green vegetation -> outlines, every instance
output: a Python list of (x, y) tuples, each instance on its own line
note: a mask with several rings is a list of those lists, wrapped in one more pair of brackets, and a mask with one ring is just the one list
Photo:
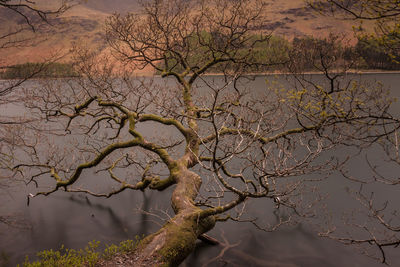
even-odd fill
[[(277, 70), (286, 71), (285, 63), (289, 62), (292, 56), (291, 52), (295, 49), (301, 49), (302, 53), (309, 54), (315, 52), (318, 47), (327, 47), (327, 39), (317, 38), (309, 36), (298, 38), (294, 38), (291, 42), (279, 36), (268, 36), (254, 35), (247, 37), (246, 41), (242, 41), (240, 46), (234, 49), (226, 50), (220, 47), (224, 42), (224, 38), (223, 34), (202, 32), (199, 36), (189, 36), (186, 41), (186, 46), (192, 47), (196, 47), (196, 53), (190, 53), (185, 55), (185, 60), (189, 68), (197, 66), (199, 62), (210, 60), (214, 57), (221, 57), (252, 58), (255, 64), (246, 64), (241, 71), (258, 73)], [(358, 69), (365, 69), (400, 70), (400, 56), (393, 53), (385, 46), (388, 40), (383, 41), (377, 37), (371, 36), (361, 36), (355, 46), (349, 46), (343, 45), (334, 49), (342, 51), (343, 61), (354, 62), (353, 68)], [(48, 78), (78, 77), (78, 75), (71, 63), (59, 63), (53, 62), (51, 63), (27, 63), (14, 65), (9, 67), (4, 71), (0, 73), (0, 79)], [(166, 55), (166, 60), (159, 64), (164, 69), (171, 70), (177, 72), (183, 71), (183, 65), (176, 60), (176, 56), (171, 53), (170, 56)], [(207, 73), (221, 73), (227, 71), (235, 71), (234, 67), (237, 64), (230, 62), (222, 62), (208, 69)], [(311, 62), (304, 61), (295, 68), (300, 71), (315, 71), (316, 69)], [(186, 49), (183, 47), (178, 47), (177, 51)], [(209, 51), (212, 46), (212, 53)], [(159, 70), (158, 74), (162, 74)]]
[[(229, 51), (221, 47), (224, 38), (223, 34), (203, 32), (200, 36), (194, 36), (188, 37), (186, 46), (192, 47), (196, 47), (196, 53), (190, 54), (185, 54), (184, 59), (190, 69), (197, 66), (199, 62), (205, 62), (210, 60), (214, 57), (236, 57), (251, 58), (254, 64), (246, 64), (241, 71), (259, 73), (278, 70), (279, 71), (287, 71), (287, 63), (291, 62), (295, 59), (297, 71), (321, 71), (321, 66), (315, 65), (315, 62), (309, 60), (300, 60), (298, 52), (309, 57), (317, 57), (322, 48), (328, 48), (325, 54), (329, 54), (332, 50), (337, 52), (334, 56), (339, 56), (341, 64), (345, 64), (354, 69), (358, 69), (367, 70), (371, 69), (392, 70), (400, 70), (400, 56), (396, 56), (387, 49), (384, 42), (377, 38), (372, 36), (360, 36), (355, 46), (346, 45), (346, 42), (338, 37), (316, 38), (311, 36), (297, 37), (290, 41), (278, 36), (273, 35), (268, 37), (257, 35), (252, 35), (238, 47)], [(178, 61), (174, 52), (169, 52), (164, 61), (158, 65), (163, 69), (179, 73), (184, 70), (183, 65)], [(236, 64), (229, 61), (214, 65), (207, 70), (207, 73), (222, 73), (228, 71), (235, 71), (234, 67)], [(330, 39), (335, 38), (334, 43)], [(212, 49), (212, 54), (210, 51), (210, 46)], [(160, 70), (157, 74), (162, 74)]]
[(386, 46), (390, 41), (388, 36), (384, 37), (387, 38), (384, 40), (380, 38), (372, 36), (363, 36), (359, 38), (359, 39), (355, 47), (355, 52), (362, 58), (363, 62), (362, 68), (369, 69), (397, 70), (399, 70), (400, 66), (399, 62), (400, 60), (400, 56), (394, 51), (392, 51)]
[[(237, 66), (241, 61), (250, 57), (253, 64), (247, 62), (241, 65), (241, 71), (252, 72), (263, 72), (282, 68), (282, 64), (288, 60), (288, 53), (290, 45), (289, 41), (281, 37), (277, 36), (254, 35), (243, 37), (245, 40), (237, 38), (236, 43), (231, 43), (229, 47), (225, 46), (226, 40), (230, 37), (218, 32), (201, 32), (200, 34), (187, 37), (185, 43), (182, 47), (176, 47), (176, 51), (182, 55), (185, 63), (190, 69), (194, 69), (198, 66), (200, 62), (206, 62), (211, 61), (215, 58), (226, 59), (231, 59), (236, 58), (235, 62), (228, 60), (223, 60), (219, 63), (207, 69), (206, 73), (219, 73), (227, 71), (235, 71)], [(184, 69), (182, 62), (178, 62), (175, 51), (170, 51), (160, 65), (161, 68), (169, 71), (182, 72)], [(195, 51), (191, 53), (187, 53), (187, 51)]]
[(113, 244), (109, 246), (107, 246), (103, 253), (102, 258), (109, 259), (113, 257), (115, 255), (120, 253), (125, 254), (132, 252), (136, 249), (138, 245), (141, 238), (138, 237), (140, 236), (136, 236), (135, 240), (126, 240), (119, 243), (121, 244), (117, 245)]
[(94, 266), (101, 260), (108, 260), (118, 254), (127, 254), (133, 252), (136, 248), (139, 242), (140, 238), (137, 236), (135, 240), (129, 240), (123, 241), (118, 245), (113, 244), (106, 247), (103, 253), (98, 252), (98, 248), (101, 242), (97, 241), (92, 241), (83, 249), (77, 250), (65, 248), (63, 245), (59, 250), (54, 251), (52, 250), (45, 250), (37, 253), (38, 260), (31, 262), (27, 256), (21, 267), (67, 267)]
[[(295, 37), (290, 46), (294, 49), (300, 50), (304, 54), (308, 54), (310, 55), (321, 50), (323, 47), (327, 48), (331, 47), (323, 53), (325, 57), (329, 57), (330, 52), (334, 50), (338, 53), (334, 56), (339, 56), (342, 63), (350, 66), (354, 69), (371, 70), (369, 69), (392, 70), (400, 70), (400, 56), (387, 48), (386, 44), (389, 43), (387, 39), (384, 41), (380, 38), (372, 36), (360, 36), (355, 46), (346, 45), (336, 37), (333, 38), (340, 41), (331, 42), (327, 39), (320, 39), (312, 37), (296, 38)], [(320, 67), (313, 64), (315, 63), (309, 60), (302, 62), (301, 66), (297, 66), (297, 68), (303, 71), (311, 71), (316, 69), (320, 69)], [(332, 47), (334, 43), (335, 47)]]
[(71, 77), (75, 77), (78, 75), (74, 69), (73, 65), (68, 63), (62, 63), (52, 62), (50, 63), (27, 63), (14, 65), (7, 68), (2, 72), (0, 72), (0, 79), (14, 79), (37, 78), (56, 78)]

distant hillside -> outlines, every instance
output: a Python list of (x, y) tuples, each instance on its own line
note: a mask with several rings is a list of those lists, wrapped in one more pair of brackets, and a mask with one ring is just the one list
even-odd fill
[[(29, 62), (36, 62), (46, 58), (50, 57), (54, 54), (66, 53), (70, 48), (73, 42), (86, 45), (101, 50), (105, 47), (103, 36), (104, 22), (107, 17), (116, 12), (131, 12), (138, 11), (140, 8), (137, 0), (83, 0), (82, 4), (74, 7), (60, 17), (52, 20), (50, 25), (42, 23), (37, 35), (37, 40), (32, 47), (23, 47), (8, 49), (0, 49), (0, 64), (14, 65)], [(309, 35), (313, 35), (318, 37), (326, 36), (332, 31), (346, 34), (350, 38), (352, 38), (352, 21), (341, 21), (328, 17), (324, 17), (311, 10), (305, 8), (303, 0), (270, 0), (267, 12), (265, 24), (259, 30), (279, 35), (287, 39)], [(12, 28), (20, 27), (23, 20), (3, 8), (0, 8), (0, 33), (8, 30)], [(38, 6), (55, 6), (59, 0), (37, 0)]]
[(111, 14), (115, 12), (120, 13), (124, 13), (130, 11), (138, 10), (139, 8), (139, 4), (137, 0), (111, 0), (113, 1), (107, 0), (88, 0), (83, 3), (84, 7), (85, 6), (92, 9)]

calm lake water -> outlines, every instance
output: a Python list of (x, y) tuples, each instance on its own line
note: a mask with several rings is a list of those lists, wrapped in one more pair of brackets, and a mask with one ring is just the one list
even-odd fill
[[(26, 255), (33, 256), (38, 251), (46, 249), (55, 249), (63, 245), (70, 248), (82, 248), (91, 240), (100, 241), (104, 244), (117, 243), (126, 239), (132, 239), (137, 235), (148, 234), (158, 229), (163, 220), (173, 213), (169, 204), (171, 189), (161, 193), (147, 192), (124, 192), (109, 199), (99, 199), (80, 194), (68, 194), (59, 192), (48, 197), (37, 197), (27, 206), (26, 196), (35, 189), (31, 185), (27, 187), (20, 182), (19, 184), (11, 184), (9, 188), (0, 188), (0, 216), (6, 216), (12, 222), (11, 226), (0, 222), (0, 266), (14, 266), (23, 261)], [(208, 234), (226, 243), (224, 253), (219, 261), (208, 262), (220, 254), (224, 248), (220, 246), (211, 246), (200, 243), (194, 252), (181, 266), (334, 266), (383, 266), (378, 262), (362, 255), (352, 247), (345, 246), (335, 241), (318, 237), (312, 227), (305, 223), (292, 227), (287, 227), (271, 233), (259, 231), (252, 224), (228, 222), (220, 223)], [(357, 184), (343, 178), (338, 174), (333, 174), (319, 186), (331, 196), (325, 201), (334, 216), (340, 216), (344, 208), (357, 208), (357, 203), (350, 203), (351, 198), (346, 192), (346, 188), (356, 188)], [(393, 95), (400, 98), (400, 74), (365, 74), (362, 79), (379, 80), (389, 87)], [(274, 212), (278, 212), (271, 203), (260, 200), (249, 203), (252, 213), (274, 220)], [(362, 157), (351, 161), (351, 168), (354, 175), (368, 175), (368, 169)], [(381, 188), (376, 189), (390, 197), (391, 201), (400, 201), (400, 187)], [(388, 260), (394, 266), (400, 266), (400, 248), (388, 250)], [(265, 77), (259, 76), (254, 82), (256, 86), (265, 86)], [(400, 104), (396, 103), (396, 113), (400, 114)], [(337, 153), (345, 155), (347, 151), (337, 151)], [(374, 149), (368, 152), (374, 154)], [(268, 75), (268, 79), (275, 78)], [(394, 174), (399, 170), (393, 170)]]

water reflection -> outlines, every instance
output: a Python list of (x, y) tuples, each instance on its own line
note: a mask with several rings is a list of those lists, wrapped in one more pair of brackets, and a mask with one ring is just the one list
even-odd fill
[[(149, 192), (124, 192), (109, 199), (98, 199), (77, 194), (73, 195), (60, 192), (48, 197), (35, 198), (29, 207), (26, 207), (26, 196), (32, 188), (20, 185), (7, 193), (1, 192), (2, 209), (1, 214), (11, 214), (18, 212), (18, 221), (26, 221), (29, 227), (25, 229), (11, 225), (0, 223), (0, 266), (14, 266), (24, 260), (25, 255), (33, 255), (40, 250), (60, 247), (62, 245), (73, 248), (82, 248), (91, 240), (97, 240), (108, 244), (155, 231), (162, 222), (161, 218), (165, 218), (172, 213), (169, 203), (170, 189), (161, 194)], [(317, 238), (314, 230), (301, 224), (291, 228), (286, 228), (270, 233), (258, 231), (251, 224), (229, 222), (220, 224), (209, 234), (222, 241), (223, 245), (213, 246), (198, 242), (195, 252), (181, 265), (184, 266), (312, 266), (381, 266), (378, 262), (354, 252), (353, 248), (346, 247), (331, 240)], [(356, 207), (357, 203), (348, 204), (351, 198), (345, 192), (345, 187), (354, 187), (355, 183), (334, 177), (320, 183), (321, 189), (335, 193), (328, 202), (330, 209), (338, 213), (342, 211), (344, 206), (349, 209)], [(273, 203), (255, 199), (249, 206), (249, 213), (267, 222), (273, 223), (276, 219), (274, 215), (276, 211)], [(359, 174), (367, 176), (368, 170), (362, 157), (351, 161), (352, 168)], [(382, 77), (389, 84), (394, 87), (400, 83), (399, 75), (384, 75), (380, 76), (370, 76), (371, 79)], [(389, 255), (393, 264), (400, 262), (399, 255)], [(259, 78), (255, 81), (259, 84), (264, 84), (264, 77)], [(400, 91), (393, 90), (393, 95), (400, 95)], [(342, 152), (343, 156), (348, 154), (347, 150)], [(399, 193), (394, 190), (391, 194)]]
[[(295, 267), (305, 266), (309, 267), (332, 266), (381, 266), (381, 264), (369, 258), (354, 253), (353, 249), (342, 245), (330, 240), (319, 239), (311, 230), (299, 225), (290, 229), (284, 229), (277, 232), (269, 233), (255, 231), (245, 226), (231, 225), (226, 228), (214, 231), (214, 235), (220, 235), (219, 239), (223, 240), (222, 235), (227, 236), (231, 247), (227, 249), (223, 255), (219, 255), (225, 246), (210, 247), (200, 243), (193, 254), (186, 260), (182, 266), (205, 266), (204, 263), (208, 266), (255, 266), (259, 267), (272, 266), (286, 267), (287, 266)], [(209, 259), (216, 259), (209, 263)]]

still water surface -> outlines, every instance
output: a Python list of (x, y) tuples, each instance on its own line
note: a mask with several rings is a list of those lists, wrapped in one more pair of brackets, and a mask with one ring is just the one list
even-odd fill
[[(35, 198), (27, 207), (25, 198), (33, 188), (18, 184), (5, 189), (0, 189), (0, 215), (10, 215), (9, 219), (15, 221), (12, 226), (0, 223), (0, 266), (13, 266), (23, 261), (26, 255), (32, 255), (41, 250), (58, 248), (62, 245), (71, 248), (83, 248), (90, 240), (97, 240), (105, 244), (115, 243), (157, 230), (164, 219), (173, 214), (169, 205), (170, 189), (161, 194), (152, 192), (124, 192), (109, 199), (98, 199), (88, 196), (77, 194), (72, 195), (59, 192), (46, 198), (42, 197)], [(259, 231), (249, 224), (229, 222), (219, 224), (209, 234), (227, 244), (226, 250), (220, 261), (209, 262), (220, 254), (223, 246), (210, 246), (200, 243), (193, 254), (181, 266), (318, 266), (382, 266), (380, 263), (362, 255), (351, 247), (347, 247), (334, 241), (317, 237), (316, 233), (304, 223), (291, 228), (286, 228), (270, 233)], [(345, 192), (345, 188), (353, 186), (352, 182), (343, 179), (334, 174), (320, 186), (327, 190), (331, 197), (327, 202), (330, 208), (339, 214), (343, 206), (352, 206), (346, 202), (350, 199)], [(391, 88), (392, 94), (400, 98), (400, 74), (372, 74), (364, 75), (364, 79), (379, 80)], [(274, 206), (259, 201), (252, 206), (252, 213), (274, 219)], [(356, 159), (352, 161), (352, 169), (359, 171), (359, 174), (365, 175), (365, 162), (361, 159)], [(389, 259), (393, 266), (400, 266), (399, 250), (389, 250)], [(393, 188), (391, 193), (398, 202), (400, 193), (399, 188)], [(265, 77), (258, 77), (255, 82), (257, 86), (264, 86)], [(395, 111), (400, 113), (400, 103)], [(143, 210), (151, 212), (140, 212)]]

